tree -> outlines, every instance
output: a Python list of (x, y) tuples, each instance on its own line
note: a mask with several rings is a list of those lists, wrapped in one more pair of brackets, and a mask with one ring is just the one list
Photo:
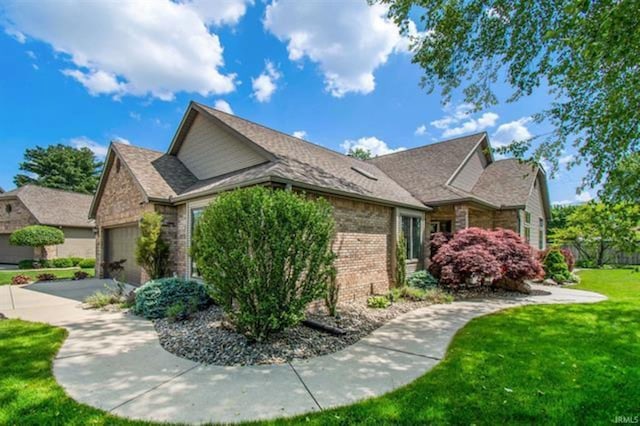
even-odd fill
[(616, 168), (610, 172), (600, 194), (603, 199), (609, 203), (624, 202), (640, 204), (640, 154), (636, 153), (621, 159), (618, 163)]
[[(526, 0), (369, 0), (390, 5), (389, 14), (407, 35), (413, 29), (408, 18), (415, 13), (420, 13), (420, 25), (426, 32), (412, 38), (413, 62), (424, 68), (422, 86), (431, 92), (437, 87), (442, 89), (445, 104), (461, 89), (465, 100), (479, 110), (499, 103), (495, 88), (497, 79), (504, 80), (514, 89), (507, 101), (513, 102), (538, 90), (549, 90), (554, 99), (550, 107), (533, 116), (538, 123), (547, 120), (555, 130), (539, 138), (540, 142), (531, 155), (536, 160), (544, 158), (552, 164), (551, 171), (557, 170), (562, 152), (569, 144), (577, 146), (578, 154), (570, 165), (586, 162), (590, 168), (581, 186), (594, 186), (604, 180), (608, 173), (616, 169), (618, 159), (637, 152), (640, 144), (640, 62), (640, 21), (637, 17), (638, 0), (605, 0), (601, 1), (567, 0), (534, 1)], [(516, 141), (504, 150), (523, 158), (532, 146), (530, 141)]]
[(17, 174), (14, 178), (14, 183), (19, 187), (29, 184), (35, 184), (40, 186), (89, 194), (95, 192), (99, 179), (100, 170), (103, 162), (97, 161), (92, 151), (87, 148), (78, 149), (60, 144), (45, 147), (38, 147), (31, 149), (25, 149), (24, 161), (20, 163), (20, 170), (28, 174)]
[(636, 204), (624, 203), (609, 205), (602, 203), (591, 202), (580, 206), (571, 214), (567, 218), (566, 227), (557, 230), (551, 235), (556, 243), (569, 244), (573, 245), (584, 258), (598, 266), (604, 265), (608, 260), (607, 255), (610, 250), (615, 250), (628, 253), (640, 250), (640, 206)]
[(140, 235), (136, 243), (136, 261), (146, 272), (151, 280), (165, 277), (168, 270), (169, 246), (162, 237), (162, 228), (163, 216), (156, 212), (145, 212), (140, 221)]
[(332, 244), (335, 227), (330, 204), (325, 199), (312, 200), (291, 191), (252, 187), (224, 193), (206, 208), (198, 220), (194, 234), (192, 254), (214, 300), (218, 302), (238, 331), (255, 340), (262, 340), (272, 333), (296, 324), (303, 319), (308, 304), (325, 296), (328, 283), (334, 275)]
[(11, 245), (32, 247), (40, 249), (40, 259), (46, 261), (47, 257), (47, 253), (45, 247), (53, 245), (63, 244), (65, 239), (63, 231), (57, 228), (39, 225), (31, 225), (20, 229), (12, 233), (9, 240)]
[(551, 211), (551, 218), (547, 225), (547, 233), (549, 237), (549, 242), (553, 242), (551, 235), (552, 236), (556, 230), (565, 228), (567, 225), (567, 220), (568, 216), (572, 214), (578, 207), (577, 205), (553, 205)]
[(370, 150), (363, 148), (358, 147), (354, 148), (350, 148), (348, 154), (346, 155), (363, 160), (368, 160), (372, 158), (372, 154)]

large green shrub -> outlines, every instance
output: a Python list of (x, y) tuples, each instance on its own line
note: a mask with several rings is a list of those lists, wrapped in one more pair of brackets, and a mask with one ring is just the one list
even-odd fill
[(543, 266), (546, 278), (550, 278), (557, 282), (563, 282), (571, 280), (571, 272), (569, 271), (567, 263), (564, 256), (560, 250), (556, 248), (552, 248), (547, 253), (543, 260)]
[(330, 247), (334, 236), (334, 223), (330, 204), (324, 199), (312, 200), (290, 191), (254, 187), (234, 191), (223, 194), (207, 207), (199, 219), (195, 230), (192, 254), (212, 296), (222, 307), (237, 330), (256, 340), (261, 340), (271, 333), (295, 324), (303, 319), (306, 306), (312, 301), (324, 297), (335, 257)]
[(136, 261), (147, 273), (151, 279), (157, 279), (166, 276), (168, 267), (169, 247), (162, 237), (162, 228), (163, 216), (156, 212), (147, 212), (142, 217), (140, 223), (140, 236), (137, 241), (136, 246)]
[(88, 259), (84, 259), (79, 262), (78, 266), (82, 268), (94, 268), (96, 263), (96, 260), (91, 258), (86, 258)]
[(168, 308), (178, 303), (182, 303), (185, 306), (192, 306), (196, 309), (204, 309), (210, 304), (211, 300), (203, 284), (197, 281), (178, 278), (165, 278), (148, 282), (136, 290), (134, 313), (150, 319), (162, 318), (166, 316)]
[(73, 267), (73, 260), (69, 258), (58, 258), (56, 259), (52, 259), (49, 263), (55, 268), (66, 268)]
[(9, 240), (11, 245), (35, 247), (41, 249), (41, 257), (46, 260), (46, 252), (43, 248), (47, 246), (62, 244), (64, 243), (64, 234), (62, 230), (53, 227), (40, 225), (31, 225), (20, 229), (12, 233)]

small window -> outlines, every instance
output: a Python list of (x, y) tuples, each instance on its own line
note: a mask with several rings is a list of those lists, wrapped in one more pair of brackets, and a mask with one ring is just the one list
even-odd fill
[(405, 216), (401, 216), (402, 232), (405, 238), (406, 244), (406, 254), (407, 260), (415, 260), (419, 259), (421, 252), (421, 240), (422, 242), (421, 233), (421, 219), (417, 217)]
[(443, 221), (431, 221), (430, 227), (431, 233), (442, 232), (451, 233), (452, 225), (452, 221), (450, 220), (445, 220)]
[(531, 231), (530, 227), (525, 227), (524, 232), (525, 239), (529, 244), (531, 241)]
[(7, 214), (10, 214), (12, 211), (12, 206), (11, 204), (7, 204), (5, 207), (5, 210)]
[[(205, 208), (196, 208), (191, 210), (191, 223), (190, 234), (191, 238), (190, 242), (190, 246), (192, 246), (194, 232), (197, 221), (203, 212)], [(191, 262), (191, 276), (194, 278), (200, 278), (201, 276), (198, 270), (194, 259), (192, 257)]]
[(531, 224), (531, 213), (527, 212), (525, 212), (525, 223), (527, 224)]

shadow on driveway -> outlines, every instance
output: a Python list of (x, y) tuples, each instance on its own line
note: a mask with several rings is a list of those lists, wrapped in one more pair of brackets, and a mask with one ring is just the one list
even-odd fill
[[(82, 302), (88, 297), (100, 291), (106, 291), (107, 289), (115, 289), (117, 285), (110, 279), (94, 279), (79, 280), (75, 281), (71, 280), (57, 281), (38, 282), (22, 287), (25, 289)], [(136, 287), (126, 284), (126, 292)]]

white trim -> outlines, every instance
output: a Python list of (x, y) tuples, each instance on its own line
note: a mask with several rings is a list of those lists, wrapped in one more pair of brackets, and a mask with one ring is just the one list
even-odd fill
[[(487, 137), (486, 132), (474, 146), (454, 172), (445, 183), (446, 186), (451, 186), (451, 184), (455, 178), (475, 153), (477, 149)], [(491, 157), (488, 164), (494, 161)], [(488, 146), (488, 141), (487, 144)]]
[(190, 255), (192, 234), (192, 210), (197, 209), (204, 208), (208, 206), (216, 197), (211, 197), (206, 199), (202, 199), (186, 203), (186, 217), (187, 215), (186, 228), (185, 254), (186, 276), (187, 279), (192, 279), (192, 260)]
[[(421, 219), (420, 242), (421, 250), (424, 244), (424, 237), (427, 224), (426, 217), (425, 213), (421, 211), (401, 208), (396, 208), (396, 243), (402, 231), (402, 216), (417, 218)], [(420, 258), (406, 258), (406, 264), (410, 264), (419, 262)], [(405, 238), (411, 238), (411, 236), (405, 236)]]

